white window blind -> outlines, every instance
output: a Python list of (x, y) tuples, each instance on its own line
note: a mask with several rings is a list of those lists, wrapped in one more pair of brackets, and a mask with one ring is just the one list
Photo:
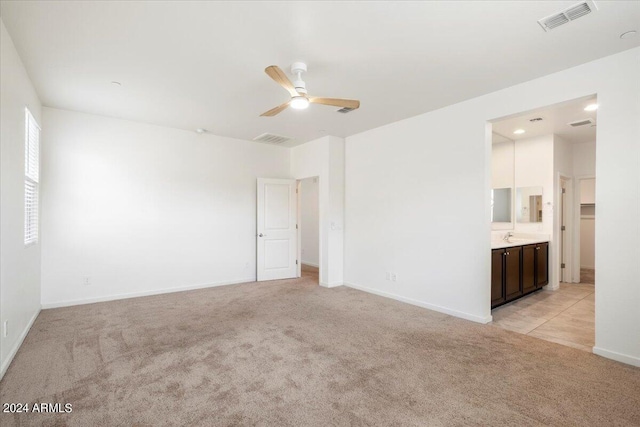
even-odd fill
[(32, 244), (38, 242), (38, 228), (39, 218), (38, 214), (39, 184), (39, 141), (40, 129), (35, 120), (27, 108), (25, 110), (25, 232), (24, 237), (26, 245)]

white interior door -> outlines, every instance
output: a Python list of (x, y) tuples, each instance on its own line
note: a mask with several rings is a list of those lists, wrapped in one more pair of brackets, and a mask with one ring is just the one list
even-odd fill
[(257, 185), (257, 280), (261, 281), (291, 278), (297, 277), (297, 233), (296, 226), (297, 216), (296, 181), (287, 179), (276, 179), (258, 178)]

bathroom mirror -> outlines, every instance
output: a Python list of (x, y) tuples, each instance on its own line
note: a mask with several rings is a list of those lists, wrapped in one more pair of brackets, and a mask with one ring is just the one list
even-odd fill
[(512, 204), (511, 200), (512, 196), (512, 188), (497, 188), (491, 190), (491, 199), (492, 223), (508, 223), (512, 221), (511, 208)]
[(543, 208), (542, 197), (542, 187), (520, 187), (516, 189), (516, 204), (515, 208), (516, 212), (516, 221), (519, 223), (542, 223), (542, 217)]

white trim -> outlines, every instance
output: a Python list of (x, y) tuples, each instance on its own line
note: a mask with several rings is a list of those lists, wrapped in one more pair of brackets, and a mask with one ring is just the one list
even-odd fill
[(301, 241), (302, 235), (301, 206), (302, 180), (296, 180), (296, 241), (297, 248), (296, 255), (296, 259), (300, 261), (297, 267), (297, 276), (298, 278), (302, 277), (302, 245)]
[(6, 360), (2, 364), (0, 368), (0, 380), (3, 378), (10, 365), (35, 321), (41, 310), (41, 306), (30, 320), (27, 326), (23, 331), (18, 340), (12, 349), (7, 356)]
[(62, 301), (46, 303), (42, 303), (42, 308), (46, 309), (64, 307), (110, 301), (133, 298), (156, 295), (200, 289), (214, 287), (245, 283), (255, 282), (256, 277), (250, 277), (229, 281), (194, 285), (156, 290), (145, 291), (123, 294), (110, 295), (106, 296), (73, 300)]
[(319, 268), (319, 264), (314, 263), (306, 261), (303, 260), (301, 263), (303, 265), (311, 266), (312, 267)]
[(319, 282), (319, 285), (326, 288), (331, 288), (338, 287), (343, 285), (347, 285), (348, 286), (346, 283), (338, 282), (331, 283)]
[(592, 350), (594, 354), (610, 359), (627, 364), (638, 367), (640, 367), (640, 358), (638, 357), (632, 356), (601, 348), (594, 346)]
[(344, 285), (355, 289), (381, 296), (393, 299), (402, 302), (428, 309), (478, 323), (486, 324), (492, 321), (492, 315), (482, 317), (467, 313), (443, 307), (417, 300), (366, 287), (359, 285), (345, 282)]

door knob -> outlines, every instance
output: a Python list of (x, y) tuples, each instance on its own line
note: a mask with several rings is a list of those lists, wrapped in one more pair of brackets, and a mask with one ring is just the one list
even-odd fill
[(264, 233), (261, 233), (257, 236), (261, 237), (265, 237), (267, 236), (262, 234)]

